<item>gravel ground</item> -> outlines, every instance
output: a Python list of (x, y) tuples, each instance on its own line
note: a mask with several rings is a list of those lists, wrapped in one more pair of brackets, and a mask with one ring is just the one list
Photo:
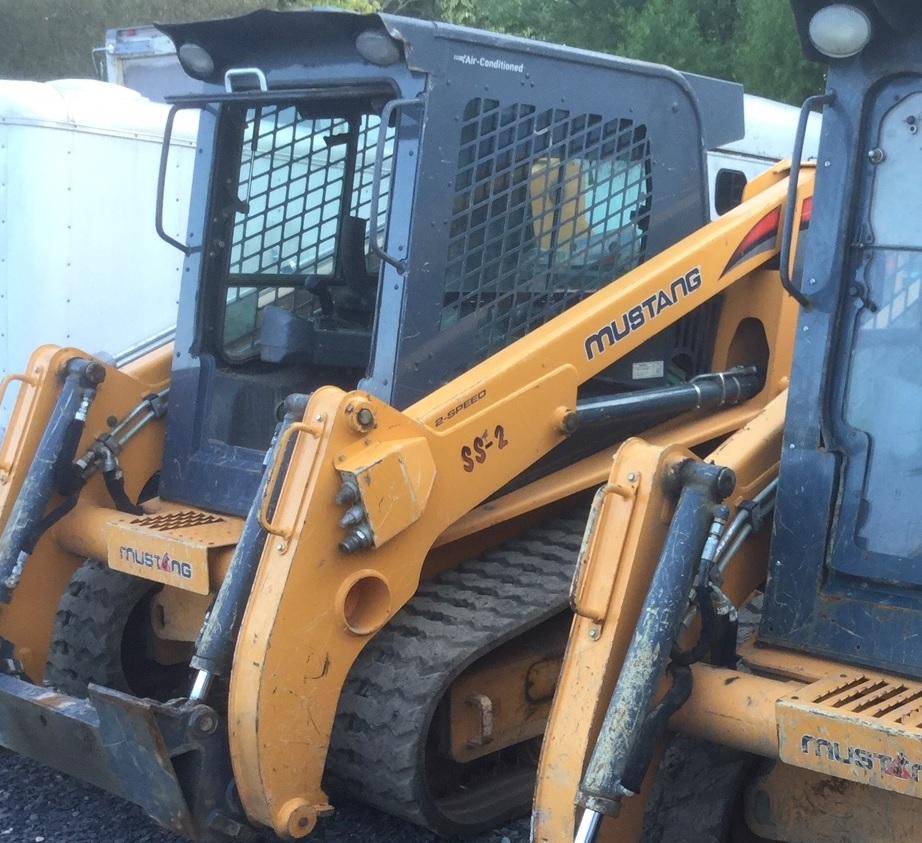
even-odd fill
[[(139, 808), (14, 754), (3, 754), (0, 758), (0, 843), (147, 843), (183, 843), (182, 838), (162, 829), (147, 818)], [(308, 839), (313, 843), (391, 843), (428, 843), (437, 839), (430, 833), (364, 806), (356, 804), (345, 804)], [(474, 843), (528, 843), (528, 822), (523, 820), (479, 837)]]

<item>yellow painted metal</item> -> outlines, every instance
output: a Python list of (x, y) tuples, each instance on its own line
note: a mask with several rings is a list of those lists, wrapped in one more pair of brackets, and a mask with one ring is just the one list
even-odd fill
[(242, 519), (218, 515), (191, 508), (164, 507), (153, 513), (130, 518), (116, 518), (106, 526), (108, 567), (122, 572), (206, 596), (210, 590), (210, 560), (220, 548), (234, 546), (239, 539), (243, 525)]
[(425, 510), (436, 475), (436, 466), (427, 440), (423, 437), (411, 437), (386, 442), (354, 443), (337, 457), (337, 467), (341, 475), (352, 480), (358, 489), (365, 515), (370, 525), (375, 546), (379, 546), (419, 519)]
[[(67, 532), (68, 526), (62, 521), (40, 540), (10, 603), (0, 607), (0, 636), (16, 643), (16, 652), (31, 680), (41, 683), (59, 600), (74, 571), (87, 557), (66, 550), (57, 540), (57, 531)], [(26, 370), (27, 379), (20, 390), (0, 453), (0, 465), (9, 466), (9, 471), (0, 475), (0, 523), (6, 523), (17, 495), (60, 392), (60, 376), (70, 359), (89, 356), (75, 349), (44, 346), (34, 351)], [(89, 447), (98, 433), (108, 429), (108, 416), (123, 417), (146, 397), (164, 387), (169, 373), (169, 353), (161, 350), (136, 362), (130, 369), (119, 370), (106, 365), (106, 377), (89, 412), (85, 433), (79, 447), (81, 451)], [(135, 499), (147, 481), (160, 467), (162, 458), (163, 422), (157, 421), (146, 426), (127, 446), (120, 458), (126, 477), (126, 492)], [(88, 483), (81, 495), (82, 506), (111, 507), (111, 500), (101, 477), (97, 476)], [(87, 539), (86, 544), (99, 544), (97, 539)]]
[(639, 472), (630, 472), (623, 483), (608, 483), (598, 491), (590, 511), (585, 538), (578, 557), (571, 593), (571, 606), (576, 615), (599, 624), (604, 621), (610, 608), (615, 584), (615, 578), (625, 547), (627, 533), (637, 496), (637, 490), (642, 478)]
[[(578, 386), (707, 300), (721, 294), (724, 300), (714, 356), (718, 367), (734, 360), (748, 340), (739, 329), (747, 318), (761, 323), (770, 349), (765, 390), (756, 399), (705, 418), (688, 417), (662, 426), (650, 434), (656, 444), (677, 441), (692, 445), (723, 437), (751, 420), (784, 387), (793, 309), (777, 289), (776, 275), (757, 271), (777, 253), (777, 247), (733, 262), (737, 248), (756, 223), (780, 210), (787, 191), (780, 175), (744, 208), (737, 209), (401, 413), (366, 395), (328, 387), (315, 391), (303, 422), (291, 429), (292, 454), (284, 476), (276, 462), (260, 520), (270, 533), (238, 642), (229, 703), (231, 755), (247, 814), (286, 836), (302, 836), (328, 804), (320, 784), (333, 716), (345, 676), (366, 640), (413, 595), (431, 549), (562, 499), (604, 481), (612, 462), (604, 452), (517, 492), (472, 510), (565, 438), (558, 425), (561, 412), (575, 408)], [(15, 641), (31, 677), (40, 681), (58, 600), (73, 570), (86, 555), (106, 556), (100, 524), (125, 535), (125, 518), (115, 512), (99, 477), (83, 493), (80, 506), (42, 539), (10, 606), (0, 609), (0, 634)], [(76, 350), (47, 347), (37, 350), (26, 373), (0, 459), (10, 472), (0, 475), (0, 517), (6, 518), (59, 391), (58, 374)], [(81, 449), (105, 429), (108, 416), (120, 417), (168, 382), (172, 347), (164, 347), (120, 371), (110, 368), (91, 411)], [(341, 509), (333, 501), (345, 475), (357, 476), (378, 547), (349, 557), (339, 550)], [(163, 423), (149, 424), (121, 455), (133, 497), (162, 461)], [(211, 559), (208, 581), (213, 591), (227, 565), (227, 544)], [(356, 407), (368, 408), (375, 420), (370, 429), (356, 423)], [(812, 173), (802, 174), (801, 198), (812, 193)], [(278, 499), (270, 518), (267, 504), (280, 483)], [(582, 597), (597, 611), (601, 603), (587, 591)]]
[[(357, 632), (344, 611), (358, 571), (375, 571), (375, 585), (363, 573), (355, 600), (362, 615), (382, 622), (414, 594), (428, 551), (448, 527), (564, 439), (557, 423), (561, 408), (574, 409), (578, 386), (698, 305), (722, 292), (776, 255), (776, 247), (748, 257), (737, 255), (738, 246), (760, 220), (777, 213), (786, 199), (786, 185), (782, 180), (689, 239), (664, 252), (401, 413), (369, 396), (326, 387), (314, 392), (304, 419), (323, 428), (317, 437), (298, 433), (273, 520), (286, 525), (283, 542), (267, 542), (238, 640), (229, 698), (231, 756), (242, 802), (250, 817), (290, 836), (291, 805), (304, 802), (322, 811), (328, 804), (320, 782), (340, 689), (367, 636)], [(424, 515), (372, 551), (348, 556), (339, 551), (341, 510), (333, 503), (342, 480), (337, 467), (361, 448), (387, 449), (410, 439), (424, 439), (437, 470)], [(376, 425), (363, 433), (351, 418), (356, 402), (365, 402)], [(469, 458), (485, 435), (497, 442), (481, 461)], [(801, 199), (812, 191), (812, 172), (802, 174)], [(644, 311), (643, 302), (662, 301), (660, 309)], [(313, 610), (304, 611), (307, 594)], [(636, 327), (623, 334), (626, 323)]]
[[(621, 667), (668, 528), (672, 505), (662, 492), (665, 473), (681, 452), (630, 439), (617, 453), (607, 485), (622, 491), (610, 499), (625, 502), (627, 490), (634, 489), (630, 509), (618, 502), (609, 511), (603, 506), (587, 540), (588, 553), (581, 563), (581, 577), (588, 583), (595, 581), (599, 596), (587, 596), (591, 610), (578, 604), (540, 762), (533, 825), (537, 842), (573, 839), (577, 790)], [(745, 427), (727, 439), (709, 459), (735, 470), (739, 488), (727, 503), (733, 508), (777, 472), (787, 395), (782, 393)], [(725, 587), (729, 597), (740, 604), (764, 578), (764, 556), (740, 554), (727, 572)], [(644, 799), (626, 799), (620, 817), (603, 821), (600, 839), (638, 840)], [(595, 605), (607, 597), (607, 607)], [(752, 730), (758, 736), (758, 720)]]
[(568, 618), (562, 615), (504, 645), (477, 662), (453, 682), (449, 693), (445, 720), (448, 734), (447, 751), (452, 760), (464, 763), (526, 740), (540, 736), (544, 730), (563, 654)]
[(919, 836), (921, 802), (913, 798), (776, 762), (768, 771), (758, 774), (746, 790), (745, 799), (746, 825), (761, 839), (781, 841), (788, 843), (892, 843), (896, 841), (916, 841)]
[[(266, 532), (285, 538), (290, 537), (293, 527), (288, 526), (282, 527), (270, 520), (269, 511), (273, 494), (276, 488), (283, 464), (281, 460), (277, 460), (269, 469), (270, 473), (259, 511), (259, 523)], [(285, 455), (288, 451), (290, 441), (293, 437), (303, 433), (308, 437), (317, 438), (322, 431), (319, 418), (317, 423), (296, 422), (290, 425), (283, 433), (278, 444), (277, 452)]]
[[(654, 444), (676, 444), (689, 449), (718, 440), (743, 427), (757, 416), (764, 406), (786, 388), (790, 371), (798, 309), (797, 303), (785, 294), (775, 272), (756, 270), (737, 281), (723, 294), (711, 370), (722, 371), (736, 365), (751, 364), (759, 353), (747, 340), (752, 333), (747, 328), (758, 328), (764, 332), (768, 355), (765, 365), (765, 387), (759, 395), (743, 404), (705, 415), (690, 413), (652, 428), (644, 434), (645, 440)], [(436, 547), (452, 542), (551, 503), (564, 497), (596, 487), (605, 482), (610, 469), (613, 446), (476, 508), (451, 525), (436, 541)]]
[(918, 798), (922, 795), (922, 683), (854, 669), (843, 669), (778, 700), (777, 707), (779, 758), (789, 764)]
[(746, 668), (757, 674), (792, 680), (806, 684), (817, 681), (828, 675), (841, 672), (841, 666), (835, 662), (800, 652), (759, 645), (754, 636), (739, 644), (738, 653)]
[[(604, 612), (592, 611), (593, 617), (575, 616), (542, 751), (533, 820), (533, 840), (545, 843), (574, 839), (576, 789), (605, 712), (645, 597), (674, 504), (663, 492), (662, 476), (674, 465), (689, 455), (682, 448), (659, 448), (633, 438), (620, 447), (610, 471), (609, 486), (633, 490), (634, 504), (629, 511), (616, 513), (629, 519), (625, 529), (611, 534), (599, 533), (603, 525), (596, 521), (596, 535), (613, 539), (612, 547), (590, 537), (585, 564), (591, 566), (597, 561), (610, 571), (611, 586), (604, 589), (610, 596)], [(604, 822), (604, 831), (629, 839), (639, 837), (643, 811), (628, 799), (618, 820)]]
[(799, 683), (786, 682), (752, 675), (735, 670), (719, 668), (704, 664), (696, 664), (691, 667), (693, 679), (692, 694), (685, 704), (670, 718), (670, 727), (677, 732), (773, 759), (778, 757), (778, 736), (776, 705), (780, 698), (802, 687)]
[(193, 642), (197, 638), (202, 626), (203, 619), (211, 604), (213, 593), (202, 595), (176, 588), (167, 586), (158, 591), (151, 599), (151, 626), (156, 637), (165, 641), (182, 642)]
[(99, 506), (80, 501), (73, 510), (60, 521), (54, 532), (55, 540), (60, 549), (79, 558), (103, 561), (107, 560), (109, 551), (108, 542), (108, 532), (111, 525), (119, 521), (130, 521), (135, 516), (117, 511), (111, 506)]

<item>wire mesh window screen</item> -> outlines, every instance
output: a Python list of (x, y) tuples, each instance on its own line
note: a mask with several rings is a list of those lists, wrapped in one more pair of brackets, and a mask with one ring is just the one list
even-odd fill
[(231, 274), (259, 274), (318, 273), (331, 271), (335, 255), (336, 236), (345, 175), (347, 120), (340, 118), (301, 118), (295, 107), (270, 106), (248, 110), (240, 172), (239, 194), (244, 210), (238, 212), (235, 222), (231, 256)]
[[(296, 106), (268, 106), (247, 111), (237, 193), (241, 204), (234, 221), (224, 327), (224, 349), (230, 358), (248, 358), (258, 351), (257, 335), (263, 309), (271, 304), (308, 317), (320, 310), (320, 301), (303, 286), (305, 276), (331, 276), (335, 273), (342, 219), (347, 214), (368, 221), (380, 122), (379, 116), (367, 113), (355, 118), (302, 116)], [(384, 233), (390, 196), (396, 130), (387, 127), (382, 158), (378, 233)], [(364, 249), (368, 260), (371, 223), (366, 229)], [(244, 278), (248, 283), (236, 286), (233, 281)], [(284, 283), (291, 275), (291, 286)]]
[(532, 330), (643, 260), (651, 203), (651, 149), (645, 126), (621, 118), (607, 119), (595, 114), (573, 114), (563, 109), (538, 110), (535, 106), (520, 103), (505, 105), (493, 99), (474, 98), (464, 108), (451, 222), (441, 324), (443, 330), (467, 316), (477, 320), (474, 355), (479, 361)]

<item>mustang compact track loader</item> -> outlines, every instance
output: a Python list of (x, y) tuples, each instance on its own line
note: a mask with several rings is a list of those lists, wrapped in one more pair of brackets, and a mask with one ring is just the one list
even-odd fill
[[(828, 91), (805, 102), (803, 116), (822, 106), (823, 122), (809, 236), (798, 256), (803, 268), (796, 282), (789, 278), (799, 193), (792, 177), (782, 233), (781, 278), (802, 303), (789, 395), (776, 398), (759, 416), (701, 461), (682, 446), (628, 440), (618, 452), (607, 484), (596, 500), (572, 594), (576, 615), (544, 746), (533, 824), (535, 841), (640, 840), (646, 806), (648, 839), (862, 843), (918, 839), (922, 806), (922, 682), (919, 486), (922, 441), (918, 419), (922, 383), (918, 368), (922, 282), (919, 193), (910, 188), (922, 172), (922, 18), (915, 3), (890, 1), (847, 3), (796, 0), (793, 4), (807, 57), (828, 63)], [(654, 784), (666, 726), (712, 743), (684, 757), (672, 755)], [(758, 631), (737, 648), (737, 609), (764, 588)], [(727, 747), (745, 752), (728, 760)]]
[[(592, 489), (606, 478), (613, 446), (631, 431), (691, 448), (707, 447), (750, 422), (786, 385), (796, 304), (775, 283), (776, 234), (787, 190), (783, 166), (749, 185), (747, 212), (729, 214), (680, 246), (673, 245), (706, 222), (705, 148), (739, 132), (740, 88), (634, 62), (407, 19), (308, 11), (166, 27), (199, 91), (174, 100), (174, 109), (199, 109), (200, 131), (188, 237), (172, 242), (186, 254), (176, 343), (119, 370), (74, 349), (40, 348), (26, 371), (0, 459), (0, 628), (5, 653), (0, 681), (0, 743), (129, 798), (165, 825), (195, 840), (245, 839), (266, 826), (285, 838), (305, 838), (330, 806), (326, 792), (348, 792), (441, 833), (468, 833), (526, 809), (569, 620), (566, 591)], [(160, 195), (166, 197), (170, 159), (163, 157)], [(800, 197), (809, 196), (812, 173), (804, 171)]]

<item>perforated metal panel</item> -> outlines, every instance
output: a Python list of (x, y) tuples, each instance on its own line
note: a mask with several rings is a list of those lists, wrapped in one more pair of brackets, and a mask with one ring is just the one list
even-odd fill
[(477, 319), (474, 359), (480, 360), (522, 336), (642, 261), (651, 208), (651, 146), (644, 126), (621, 118), (607, 119), (597, 114), (573, 114), (563, 109), (538, 110), (534, 105), (478, 98), (470, 100), (463, 111), (440, 328), (444, 329), (463, 318)]

